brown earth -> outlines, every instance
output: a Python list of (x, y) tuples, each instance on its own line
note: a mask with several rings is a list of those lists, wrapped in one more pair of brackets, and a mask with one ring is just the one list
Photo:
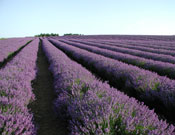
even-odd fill
[(35, 95), (36, 100), (29, 105), (29, 109), (30, 107), (33, 114), (34, 112), (34, 120), (35, 124), (38, 128), (37, 133), (37, 135), (67, 135), (68, 133), (66, 126), (66, 124), (57, 118), (56, 114), (54, 113), (53, 106), (53, 102), (56, 96), (54, 92), (53, 85), (53, 79), (52, 74), (48, 71), (49, 64), (42, 50), (41, 44), (40, 43), (39, 47), (37, 63), (38, 71), (36, 79), (33, 82), (32, 86), (34, 90), (33, 91), (33, 92)]

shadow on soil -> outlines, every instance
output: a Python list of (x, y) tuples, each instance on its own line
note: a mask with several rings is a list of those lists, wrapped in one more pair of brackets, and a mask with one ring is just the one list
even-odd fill
[(65, 123), (58, 119), (53, 109), (53, 102), (56, 97), (53, 86), (53, 79), (52, 74), (48, 71), (49, 64), (42, 50), (41, 44), (40, 42), (38, 54), (37, 65), (38, 71), (36, 79), (33, 81), (32, 82), (33, 92), (35, 95), (36, 100), (29, 105), (29, 107), (34, 115), (34, 120), (35, 124), (37, 127), (37, 135), (67, 135), (68, 133), (66, 126), (67, 127)]

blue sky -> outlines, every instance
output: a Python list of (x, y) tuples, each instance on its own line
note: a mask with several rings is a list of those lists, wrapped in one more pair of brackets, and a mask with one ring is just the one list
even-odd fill
[(0, 0), (0, 37), (16, 37), (33, 36), (37, 34), (44, 33), (57, 33), (61, 35), (65, 33), (95, 34), (132, 34), (171, 35), (175, 35), (175, 0)]

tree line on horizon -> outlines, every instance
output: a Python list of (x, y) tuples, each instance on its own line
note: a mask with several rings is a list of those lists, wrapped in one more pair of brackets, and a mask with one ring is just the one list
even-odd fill
[[(44, 37), (55, 36), (59, 36), (59, 34), (53, 33), (48, 34), (50, 33), (42, 33), (34, 36), (37, 37)], [(80, 35), (84, 35), (82, 34), (78, 34), (74, 33), (76, 34), (72, 33), (67, 33), (62, 36), (67, 36), (78, 35), (76, 36)]]

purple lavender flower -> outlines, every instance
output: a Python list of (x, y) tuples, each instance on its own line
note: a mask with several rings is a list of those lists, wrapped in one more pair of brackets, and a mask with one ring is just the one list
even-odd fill
[[(133, 98), (130, 98), (123, 93), (118, 91), (117, 89), (112, 88), (105, 82), (103, 83), (95, 78), (94, 76), (79, 64), (71, 60), (61, 51), (55, 47), (45, 39), (43, 39), (42, 42), (43, 49), (47, 57), (50, 64), (50, 70), (54, 77), (54, 84), (55, 92), (59, 95), (55, 101), (55, 109), (58, 115), (69, 122), (69, 127), (71, 134), (75, 135), (84, 134), (108, 134), (112, 135), (119, 134), (128, 134), (126, 135), (135, 134), (150, 134), (154, 133), (161, 134), (174, 134), (174, 126), (168, 124), (164, 121), (158, 119), (158, 117), (153, 110), (149, 110), (147, 106)], [(63, 44), (65, 48), (69, 45)], [(78, 58), (75, 52), (74, 56)], [(88, 57), (86, 57), (86, 60), (89, 60)], [(92, 62), (86, 61), (88, 63)]]
[(7, 64), (4, 68), (0, 69), (0, 134), (4, 135), (8, 134), (9, 135), (14, 134), (12, 135), (17, 135), (21, 134), (30, 135), (35, 134), (35, 129), (34, 125), (32, 121), (32, 114), (30, 114), (28, 109), (27, 106), (33, 99), (34, 101), (34, 95), (32, 92), (31, 81), (35, 78), (36, 74), (36, 63), (38, 47), (39, 39), (36, 39), (27, 46), (20, 52), (9, 62)]

